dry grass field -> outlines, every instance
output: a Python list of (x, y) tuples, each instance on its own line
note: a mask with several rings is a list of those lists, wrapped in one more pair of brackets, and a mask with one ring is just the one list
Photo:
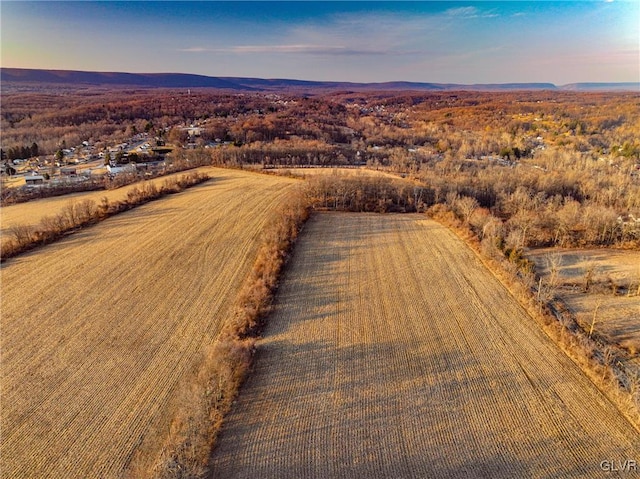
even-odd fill
[(146, 433), (172, 419), (166, 409), (179, 382), (199, 360), (202, 349), (216, 337), (224, 321), (229, 318), (236, 294), (255, 260), (262, 225), (287, 194), (294, 180), (236, 171), (211, 169), (212, 181), (123, 213), (53, 244), (10, 260), (2, 265), (1, 343), (2, 355), (1, 476), (9, 478), (119, 478)]
[[(160, 187), (168, 178), (183, 176), (186, 172), (180, 172), (128, 185), (115, 189), (83, 192), (34, 200), (22, 203), (0, 207), (0, 236), (5, 237), (10, 234), (11, 227), (25, 225), (34, 226), (38, 225), (43, 217), (56, 215), (62, 211), (72, 202), (90, 200), (99, 205), (105, 196), (110, 202), (115, 202), (125, 200), (129, 191), (137, 187), (142, 183), (153, 183)], [(204, 167), (193, 170), (214, 175), (219, 169), (208, 167)]]
[(355, 167), (288, 167), (282, 166), (265, 170), (261, 165), (250, 165), (246, 168), (261, 172), (265, 172), (278, 175), (291, 176), (301, 178), (307, 178), (319, 176), (356, 177), (374, 177), (401, 178), (401, 175), (382, 170), (378, 170), (363, 166)]
[[(466, 246), (445, 227), (417, 215), (391, 215), (328, 213), (316, 215), (305, 227), (278, 294), (276, 305), (258, 349), (255, 367), (226, 422), (213, 455), (211, 478), (425, 478), (604, 477), (601, 461), (640, 460), (640, 435), (570, 359), (564, 355)], [(637, 471), (625, 473), (625, 477), (637, 477)]]
[(5, 188), (17, 188), (25, 185), (26, 184), (24, 178), (25, 177), (3, 177), (2, 180), (2, 187)]
[(292, 174), (291, 175), (303, 178), (321, 175), (359, 177), (378, 177), (399, 178), (400, 176), (385, 171), (366, 168), (362, 167), (358, 168), (345, 168), (334, 167), (330, 168), (280, 168), (275, 171)]
[[(549, 281), (552, 273), (552, 268), (556, 270), (556, 293), (570, 309), (582, 327), (588, 332), (595, 315), (594, 332), (610, 341), (623, 347), (630, 352), (629, 362), (640, 372), (640, 251), (628, 251), (605, 249), (546, 249), (531, 250), (528, 257), (536, 263), (536, 270), (542, 275), (543, 279)], [(588, 278), (590, 283), (589, 289), (585, 286)]]

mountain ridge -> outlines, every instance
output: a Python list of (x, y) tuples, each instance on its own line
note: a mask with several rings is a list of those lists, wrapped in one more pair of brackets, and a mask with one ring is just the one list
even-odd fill
[(68, 70), (53, 70), (13, 68), (1, 67), (0, 72), (0, 82), (27, 84), (50, 84), (86, 86), (158, 88), (210, 88), (243, 92), (312, 91), (334, 91), (341, 90), (364, 91), (451, 91), (460, 90), (483, 91), (544, 90), (589, 91), (640, 91), (640, 82), (606, 83), (583, 82), (559, 86), (552, 83), (533, 82), (525, 83), (458, 84), (452, 83), (414, 82), (403, 81), (360, 83), (356, 82), (318, 81), (287, 79), (270, 79), (243, 77), (223, 77), (181, 73), (147, 73), (99, 72)]

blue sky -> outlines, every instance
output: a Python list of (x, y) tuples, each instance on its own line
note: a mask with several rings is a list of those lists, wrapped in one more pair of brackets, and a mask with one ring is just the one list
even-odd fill
[(184, 2), (4, 1), (0, 2), (1, 42), (1, 66), (10, 67), (131, 72), (177, 72), (209, 75), (367, 82), (406, 81), (467, 83), (548, 82), (559, 84), (588, 81), (640, 81), (640, 4), (637, 0), (543, 1), (442, 1), (408, 2), (390, 1), (328, 2), (212, 1)]

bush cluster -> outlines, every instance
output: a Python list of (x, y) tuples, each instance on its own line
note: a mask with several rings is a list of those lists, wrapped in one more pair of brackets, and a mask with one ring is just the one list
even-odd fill
[(480, 257), (483, 261), (502, 281), (560, 348), (579, 365), (591, 379), (620, 409), (636, 427), (640, 427), (640, 382), (637, 374), (627, 369), (620, 360), (621, 352), (617, 347), (597, 338), (579, 326), (574, 316), (553, 293), (549, 286), (536, 275), (534, 263), (524, 258), (521, 248), (508, 248), (493, 236), (483, 236), (463, 221), (446, 205), (439, 204), (429, 209), (430, 216), (453, 229)]
[[(224, 416), (228, 412), (251, 365), (256, 339), (270, 310), (280, 275), (297, 237), (309, 216), (310, 210), (307, 200), (302, 191), (296, 191), (276, 213), (265, 228), (262, 242), (252, 269), (236, 300), (233, 316), (224, 326), (216, 341), (208, 348), (202, 362), (191, 376), (182, 384), (170, 425), (170, 432), (168, 436), (158, 433), (141, 448), (130, 470), (131, 477), (152, 477), (161, 479), (202, 477), (206, 474), (208, 461)], [(144, 464), (154, 452), (161, 451), (149, 466)]]
[(434, 202), (433, 190), (420, 184), (414, 184), (404, 180), (379, 176), (332, 176), (318, 175), (308, 179), (309, 186), (308, 191), (310, 201), (314, 208), (356, 212), (378, 212), (382, 213), (393, 212), (412, 212), (423, 211)]
[(208, 180), (209, 176), (199, 172), (193, 172), (186, 175), (167, 178), (163, 184), (159, 187), (150, 182), (144, 182), (128, 191), (127, 200), (116, 202), (110, 202), (105, 196), (99, 205), (92, 200), (83, 200), (75, 203), (71, 202), (57, 215), (45, 217), (41, 220), (40, 224), (35, 226), (25, 225), (16, 226), (10, 229), (9, 238), (3, 239), (0, 254), (1, 262), (38, 246), (48, 244), (75, 230), (98, 222), (108, 217), (170, 194), (175, 193)]

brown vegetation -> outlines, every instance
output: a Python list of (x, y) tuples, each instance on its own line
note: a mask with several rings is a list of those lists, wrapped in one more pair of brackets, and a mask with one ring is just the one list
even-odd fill
[[(139, 133), (176, 147), (169, 160), (176, 169), (212, 164), (239, 167), (365, 165), (401, 176), (312, 175), (304, 198), (273, 222), (260, 255), (255, 248), (266, 217), (255, 212), (274, 209), (291, 180), (222, 172), (221, 189), (191, 192), (202, 203), (176, 203), (189, 222), (156, 204), (131, 213), (148, 229), (133, 228), (117, 236), (103, 224), (3, 265), (3, 393), (2, 446), (8, 474), (115, 475), (128, 468), (132, 476), (185, 477), (203, 475), (218, 426), (251, 362), (252, 351), (287, 251), (301, 224), (307, 203), (324, 210), (391, 212), (427, 212), (457, 229), (577, 364), (637, 423), (639, 385), (618, 366), (619, 353), (600, 342), (604, 302), (581, 321), (556, 302), (557, 270), (541, 282), (524, 251), (538, 246), (640, 248), (640, 95), (633, 93), (517, 92), (347, 93), (305, 98), (288, 95), (225, 95), (206, 92), (98, 90), (67, 94), (2, 94), (2, 152), (46, 155), (86, 140), (99, 151)], [(512, 378), (530, 410), (546, 412), (536, 419), (557, 439), (556, 468), (566, 462), (560, 451), (574, 448), (573, 460), (611, 451), (582, 416), (585, 408), (564, 409), (573, 396), (557, 384), (566, 384), (606, 410), (606, 402), (560, 357), (562, 379), (529, 366), (557, 355), (527, 320), (509, 322), (487, 306), (487, 301), (522, 318), (520, 309), (494, 292), (501, 289), (474, 266), (474, 278), (461, 266), (436, 280), (443, 290), (431, 290), (432, 274), (459, 263), (458, 254), (477, 264), (430, 221), (397, 236), (389, 228), (405, 231), (405, 220), (385, 218), (385, 226), (367, 214), (373, 233), (363, 227), (357, 240), (347, 231), (341, 241), (337, 226), (315, 233), (304, 250), (319, 260), (306, 266), (324, 277), (296, 280), (325, 316), (292, 326), (292, 337), (281, 331), (284, 343), (267, 346), (304, 362), (333, 358), (336, 348), (326, 346), (337, 337), (337, 356), (355, 371), (368, 370), (369, 391), (405, 376), (407, 383), (394, 384), (401, 393), (413, 381), (431, 378), (420, 393), (451, 382), (450, 367), (462, 357), (474, 367), (459, 370), (455, 379), (465, 388), (453, 401), (461, 421), (449, 424), (446, 415), (425, 417), (439, 447), (463, 445), (468, 438), (482, 439), (485, 425), (466, 420), (482, 418), (467, 400), (469, 390), (494, 408), (496, 399), (484, 390), (487, 378), (508, 390), (504, 377)], [(126, 200), (89, 201), (87, 196), (37, 224), (24, 220), (3, 227), (2, 259), (12, 251), (22, 251), (160, 194), (178, 191), (184, 184), (129, 186)], [(377, 392), (363, 404), (376, 414), (355, 418), (356, 443), (345, 460), (360, 459), (349, 467), (364, 476), (384, 476), (393, 458), (372, 446), (390, 437), (364, 435), (383, 413), (378, 404), (396, 406), (395, 419), (411, 430), (415, 417), (405, 417), (400, 398)], [(495, 442), (486, 461), (486, 475), (531, 475), (530, 458), (518, 443)], [(496, 438), (520, 430), (524, 440), (536, 437), (516, 401), (506, 398), (496, 417)], [(440, 374), (420, 347), (431, 344), (421, 311), (439, 311), (432, 331), (457, 354)], [(135, 367), (151, 360), (156, 376), (135, 386), (141, 405), (122, 395), (127, 378), (108, 375), (123, 357), (119, 370), (147, 374)], [(347, 409), (349, 390), (361, 392), (362, 378), (352, 374), (336, 398), (322, 385), (315, 411), (324, 420), (331, 402)], [(259, 465), (267, 472), (273, 456), (293, 475), (304, 476), (315, 459), (293, 464), (310, 451), (282, 455), (281, 441), (268, 439), (275, 453)], [(612, 278), (606, 284), (588, 267), (580, 287), (591, 294), (606, 285), (612, 296), (633, 290)], [(404, 458), (408, 449), (423, 458), (424, 451), (395, 431), (388, 448)], [(447, 470), (415, 465), (426, 475), (451, 475), (468, 464), (437, 455)], [(175, 274), (175, 261), (186, 263), (178, 276), (186, 283), (196, 282), (195, 291), (155, 281)], [(591, 474), (584, 461), (571, 472), (536, 463), (538, 475)], [(105, 274), (88, 280), (89, 290), (75, 278), (84, 264)], [(281, 315), (294, 322), (308, 311), (293, 300)], [(416, 360), (421, 375), (401, 376), (407, 354)], [(97, 455), (75, 447), (82, 441), (101, 451), (113, 434), (114, 445)], [(112, 324), (105, 314), (112, 309), (134, 325)], [(617, 425), (612, 435), (626, 428), (609, 409), (601, 419)], [(294, 368), (288, 388), (302, 377), (312, 382), (316, 377)], [(409, 273), (411, 294), (391, 281)], [(578, 445), (564, 433), (573, 429), (588, 432)], [(296, 330), (306, 335), (311, 327), (315, 343), (297, 343)], [(548, 437), (527, 446), (541, 454), (548, 449)], [(72, 246), (88, 234), (96, 243), (81, 250)], [(442, 425), (466, 425), (464, 440)], [(150, 271), (126, 261), (129, 254), (143, 258)], [(338, 443), (319, 434), (318, 451)], [(238, 298), (234, 298), (255, 259), (253, 272)], [(77, 329), (95, 340), (91, 347), (81, 341)], [(396, 376), (383, 376), (390, 356)], [(340, 427), (336, 414), (335, 437), (349, 436)], [(194, 123), (201, 134), (192, 136), (185, 127)], [(293, 425), (299, 411), (284, 409)], [(135, 180), (120, 175), (109, 186)], [(156, 337), (152, 332), (166, 327), (170, 336)], [(320, 379), (333, 369), (311, 369)], [(66, 453), (78, 457), (75, 463), (59, 459)], [(450, 257), (446, 267), (430, 256)], [(518, 369), (501, 361), (518, 357)], [(27, 395), (29, 404), (6, 402)], [(105, 396), (105, 380), (117, 399)], [(345, 304), (345, 311), (331, 311), (332, 304)], [(125, 409), (133, 411), (131, 420), (120, 417)], [(226, 455), (215, 464), (226, 471)], [(391, 302), (389, 290), (397, 293), (399, 304)], [(399, 274), (387, 274), (387, 260)], [(85, 381), (88, 370), (99, 384)], [(372, 304), (382, 309), (362, 315)], [(248, 471), (257, 465), (245, 456)], [(58, 447), (49, 442), (57, 432)], [(368, 283), (370, 273), (380, 284)], [(313, 240), (328, 245), (319, 250)], [(474, 457), (472, 449), (459, 457)], [(104, 330), (116, 331), (106, 340)]]
[(362, 477), (561, 477), (600, 476), (602, 457), (633, 457), (640, 446), (640, 434), (540, 329), (475, 255), (446, 228), (421, 216), (330, 213), (319, 213), (307, 224), (278, 293), (274, 311), (258, 344), (256, 364), (223, 428), (213, 459), (211, 477), (274, 477), (287, 478)]
[(3, 261), (41, 245), (46, 245), (68, 234), (73, 231), (88, 225), (94, 224), (111, 216), (170, 194), (177, 193), (185, 189), (207, 181), (210, 177), (199, 172), (193, 172), (179, 177), (175, 176), (167, 179), (159, 188), (152, 182), (144, 182), (128, 190), (126, 199), (114, 203), (105, 198), (98, 206), (94, 201), (87, 199), (76, 202), (71, 202), (59, 213), (53, 216), (46, 216), (41, 219), (38, 226), (19, 224), (10, 228), (10, 239), (1, 242), (0, 260)]
[[(379, 168), (385, 168), (420, 180), (434, 203), (448, 203), (456, 208), (473, 199), (490, 214), (483, 219), (502, 222), (501, 238), (511, 250), (529, 246), (590, 246), (639, 247), (640, 239), (640, 185), (640, 144), (635, 134), (640, 128), (640, 97), (635, 93), (585, 93), (538, 91), (520, 92), (346, 93), (306, 98), (291, 95), (194, 93), (163, 91), (107, 92), (100, 90), (69, 97), (40, 94), (8, 94), (3, 97), (2, 148), (17, 148), (37, 142), (42, 153), (54, 153), (43, 142), (71, 145), (87, 140), (98, 149), (139, 132), (196, 150), (175, 152), (176, 161), (199, 161), (218, 165), (311, 166), (367, 164)], [(472, 227), (485, 228), (478, 215), (466, 215)], [(184, 125), (196, 124), (200, 135), (188, 135)], [(388, 209), (403, 211), (406, 200)], [(64, 135), (67, 130), (78, 136), (75, 140)], [(73, 98), (75, 108), (66, 108)], [(358, 203), (347, 209), (362, 209)]]
[[(632, 420), (636, 424), (640, 425), (640, 387), (636, 373), (623, 367), (620, 351), (615, 355), (608, 342), (602, 343), (586, 331), (590, 328), (580, 329), (575, 320), (566, 309), (557, 305), (548, 284), (538, 280), (535, 273), (534, 264), (525, 258), (523, 248), (526, 243), (521, 239), (512, 243), (505, 239), (505, 231), (509, 229), (502, 221), (483, 209), (475, 198), (449, 192), (443, 202), (434, 204), (434, 190), (416, 182), (412, 183), (383, 177), (355, 177), (328, 175), (317, 175), (310, 180), (308, 193), (311, 203), (317, 208), (344, 211), (372, 211), (376, 212), (401, 211), (417, 206), (452, 227), (461, 231), (469, 242), (504, 279), (506, 283), (516, 290), (521, 301), (529, 306), (533, 314), (562, 348), (590, 374)], [(594, 272), (592, 268), (586, 272), (584, 287), (589, 288), (594, 282)], [(420, 193), (412, 204), (411, 191)]]
[(76, 193), (104, 190), (111, 190), (139, 182), (143, 180), (148, 181), (160, 177), (169, 176), (178, 172), (182, 172), (211, 164), (211, 158), (198, 152), (179, 152), (164, 159), (165, 165), (162, 169), (151, 171), (144, 170), (133, 173), (120, 173), (116, 175), (105, 175), (99, 178), (88, 178), (83, 181), (65, 181), (54, 183), (46, 183), (34, 188), (15, 187), (11, 188), (3, 188), (0, 192), (0, 206), (8, 206), (38, 199), (70, 195)]
[[(125, 202), (128, 198), (129, 191), (139, 188), (149, 188), (148, 183), (153, 183), (157, 189), (162, 188), (167, 181), (172, 182), (175, 176), (183, 175), (185, 173), (175, 173), (151, 179), (138, 181), (117, 188), (85, 192), (73, 193), (34, 200), (0, 207), (0, 212), (2, 220), (0, 224), (0, 232), (5, 240), (10, 234), (9, 230), (15, 226), (29, 225), (37, 228), (44, 217), (58, 215), (68, 208), (69, 204), (88, 200), (97, 204)], [(222, 170), (211, 167), (202, 167), (192, 171), (211, 177)]]
[(311, 204), (318, 209), (331, 209), (341, 211), (364, 212), (409, 212), (424, 211), (426, 207), (433, 203), (433, 191), (421, 185), (401, 179), (397, 179), (380, 176), (351, 176), (315, 175), (308, 179), (308, 194)]
[(503, 249), (489, 236), (481, 238), (461, 222), (459, 217), (445, 207), (434, 207), (429, 212), (432, 216), (455, 230), (483, 259), (485, 263), (503, 282), (560, 348), (572, 359), (611, 400), (640, 432), (640, 385), (637, 371), (626, 368), (622, 362), (624, 354), (592, 336), (588, 328), (581, 328), (573, 314), (559, 301), (547, 283), (537, 277), (534, 263), (524, 257), (519, 249)]
[[(218, 338), (207, 350), (204, 360), (179, 388), (181, 392), (173, 417), (168, 435), (163, 437), (162, 431), (138, 452), (138, 458), (144, 457), (146, 447), (163, 451), (153, 464), (145, 467), (140, 459), (130, 469), (132, 477), (174, 478), (201, 477), (206, 471), (210, 455), (223, 419), (230, 408), (251, 365), (255, 340), (262, 328), (262, 322), (270, 309), (280, 274), (299, 232), (309, 215), (309, 208), (300, 190), (286, 197), (286, 205), (277, 210), (262, 232), (262, 240), (255, 263), (236, 300), (234, 316), (226, 322)], [(155, 441), (163, 443), (161, 449)]]
[(640, 374), (640, 326), (638, 319), (640, 312), (640, 252), (628, 250), (590, 249), (540, 249), (527, 252), (527, 257), (535, 262), (541, 285), (549, 297), (562, 302), (583, 330), (606, 346), (616, 348), (616, 360)]
[(157, 449), (147, 449), (141, 463), (147, 465), (156, 461), (170, 428), (180, 384), (198, 367), (207, 350), (233, 315), (235, 300), (255, 261), (266, 221), (288, 196), (293, 180), (228, 170), (217, 170), (211, 182), (125, 212), (52, 244), (3, 263), (1, 333), (3, 398), (0, 442), (3, 477), (121, 477), (139, 446), (147, 443), (151, 430), (162, 433)]
[(40, 198), (52, 197), (66, 195), (81, 192), (104, 190), (106, 187), (105, 179), (91, 179), (77, 183), (71, 183), (59, 185), (46, 185), (45, 187), (27, 188), (23, 186), (9, 188), (3, 187), (0, 197), (0, 205), (5, 206)]

